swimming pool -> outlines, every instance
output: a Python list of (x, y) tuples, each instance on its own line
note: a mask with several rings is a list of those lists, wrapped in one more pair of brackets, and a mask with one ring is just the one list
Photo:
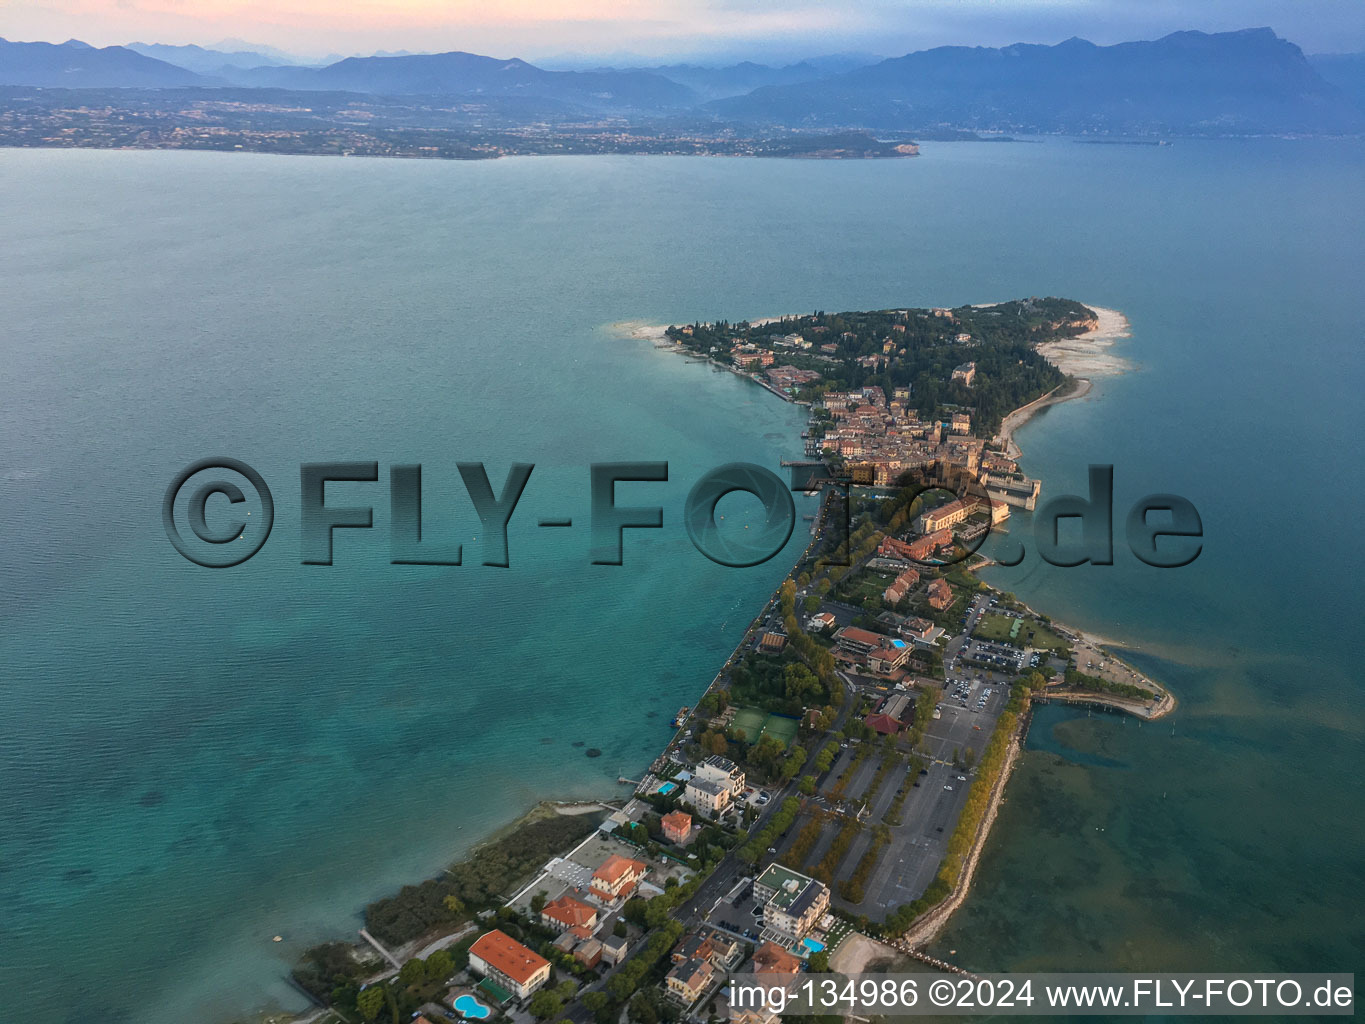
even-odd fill
[(489, 1017), (491, 1013), (491, 1009), (469, 994), (462, 994), (456, 998), (453, 1004), (455, 1010), (467, 1019), (483, 1019)]
[(809, 952), (814, 953), (825, 951), (825, 945), (817, 940), (810, 938), (805, 938), (803, 943)]
[(657, 792), (666, 795), (677, 788), (676, 782), (669, 781), (664, 783), (658, 788)]

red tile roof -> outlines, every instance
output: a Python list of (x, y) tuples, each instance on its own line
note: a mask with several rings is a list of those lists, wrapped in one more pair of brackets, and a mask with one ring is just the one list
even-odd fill
[(868, 715), (864, 720), (866, 725), (882, 735), (889, 735), (900, 731), (902, 723), (888, 715), (879, 713)]
[(542, 914), (570, 928), (582, 925), (590, 925), (596, 920), (597, 912), (595, 908), (568, 895), (563, 895), (543, 907)]
[(480, 958), (501, 973), (519, 984), (527, 984), (537, 972), (548, 965), (548, 961), (499, 930), (493, 930), (481, 936), (470, 948), (470, 953)]
[(800, 972), (800, 959), (770, 941), (765, 941), (753, 955), (754, 971), (760, 973), (795, 974)]
[(592, 877), (594, 882), (601, 882), (607, 887), (612, 887), (624, 877), (630, 873), (641, 877), (645, 872), (647, 867), (644, 863), (615, 854), (613, 854), (594, 872)]

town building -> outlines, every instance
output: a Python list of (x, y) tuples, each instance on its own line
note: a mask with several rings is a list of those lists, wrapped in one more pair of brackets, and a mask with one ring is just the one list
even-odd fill
[(842, 649), (858, 655), (865, 655), (881, 646), (885, 638), (879, 634), (857, 627), (850, 626), (840, 629), (835, 635), (836, 644)]
[(827, 630), (833, 627), (837, 624), (837, 620), (835, 616), (828, 612), (821, 612), (808, 619), (806, 624), (808, 631), (822, 631)]
[(692, 816), (682, 811), (674, 811), (662, 816), (661, 825), (664, 836), (671, 842), (678, 844), (686, 842), (690, 835), (692, 827)]
[(966, 520), (972, 511), (968, 503), (959, 498), (939, 507), (921, 514), (915, 521), (915, 529), (922, 534), (931, 534), (937, 531), (948, 529)]
[(799, 958), (777, 944), (770, 941), (765, 941), (755, 950), (752, 959), (755, 974), (776, 975), (797, 975), (801, 969), (801, 962)]
[(613, 854), (594, 872), (591, 878), (589, 890), (591, 894), (606, 904), (610, 905), (623, 900), (631, 894), (648, 869), (645, 863)]
[(973, 384), (976, 373), (976, 366), (975, 362), (966, 362), (954, 368), (952, 372), (952, 380), (955, 382), (960, 382), (969, 388)]
[(594, 938), (589, 938), (582, 942), (574, 949), (572, 954), (575, 961), (590, 969), (595, 968), (603, 959), (603, 943)]
[(550, 962), (499, 930), (493, 930), (482, 935), (469, 949), (469, 968), (524, 1001), (549, 980), (551, 967)]
[(729, 788), (707, 779), (695, 776), (686, 783), (684, 798), (697, 812), (708, 818), (715, 819), (720, 817), (733, 801), (733, 797)]
[(897, 632), (903, 637), (922, 647), (929, 648), (936, 647), (939, 639), (945, 632), (943, 628), (934, 624), (929, 620), (918, 617), (911, 617), (902, 622), (897, 628)]
[(685, 936), (674, 949), (671, 955), (675, 964), (695, 959), (709, 962), (719, 970), (724, 970), (738, 957), (739, 947), (736, 942), (716, 932), (712, 932), (703, 936), (695, 933)]
[(696, 765), (693, 773), (694, 777), (706, 780), (728, 789), (732, 799), (736, 799), (743, 793), (746, 783), (745, 773), (732, 761), (720, 755), (713, 755)]
[(758, 650), (762, 653), (776, 655), (781, 653), (787, 642), (787, 636), (774, 632), (764, 632), (758, 644)]
[(598, 920), (597, 908), (565, 894), (544, 905), (541, 912), (541, 923), (547, 927), (561, 932), (580, 927), (595, 928)]
[(874, 713), (865, 716), (864, 723), (880, 735), (884, 736), (897, 734), (904, 728), (904, 724), (893, 717), (882, 713)]
[(623, 961), (628, 954), (629, 947), (627, 938), (613, 935), (607, 936), (604, 929), (604, 935), (600, 940), (602, 957), (603, 961), (613, 966)]
[(879, 647), (867, 655), (867, 665), (873, 672), (889, 673), (901, 668), (908, 659), (913, 650), (912, 646), (902, 641), (890, 641), (884, 646)]
[(681, 1001), (684, 1005), (689, 1006), (699, 1000), (711, 985), (715, 977), (715, 969), (708, 961), (692, 959), (674, 965), (665, 978), (667, 991)]
[(935, 579), (929, 585), (927, 592), (927, 599), (930, 606), (936, 610), (944, 610), (953, 603), (954, 597), (951, 587), (942, 579)]
[(755, 903), (763, 906), (763, 921), (765, 926), (793, 939), (803, 938), (811, 931), (828, 909), (830, 900), (829, 890), (823, 883), (774, 862), (752, 883)]
[(909, 542), (890, 537), (884, 537), (877, 552), (887, 558), (902, 559), (914, 562), (923, 562), (940, 547), (951, 543), (952, 537), (951, 530), (941, 529)]

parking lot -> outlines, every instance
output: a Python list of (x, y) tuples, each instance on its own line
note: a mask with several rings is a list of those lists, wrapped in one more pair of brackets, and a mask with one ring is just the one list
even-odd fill
[[(910, 767), (908, 754), (884, 775), (874, 792), (869, 792), (885, 756), (880, 745), (856, 764), (860, 744), (845, 744), (817, 792), (767, 860), (789, 857), (805, 826), (818, 816), (828, 816), (818, 838), (794, 867), (809, 874), (825, 858), (840, 832), (864, 800), (863, 827), (839, 861), (831, 879), (832, 901), (844, 910), (878, 919), (921, 896), (936, 874), (974, 778), (974, 770), (956, 765), (979, 758), (1007, 701), (1014, 673), (971, 664), (959, 655), (982, 616), (991, 612), (990, 595), (977, 595), (968, 607), (958, 633), (944, 648), (945, 683), (938, 716), (927, 725), (922, 751), (928, 758), (922, 773)], [(903, 824), (889, 824), (891, 837), (866, 882), (862, 902), (853, 906), (839, 895), (840, 883), (848, 880), (875, 839), (876, 828), (890, 812), (904, 783), (906, 793), (894, 818)], [(887, 681), (846, 669), (839, 673), (856, 691), (874, 696), (887, 692)], [(720, 920), (742, 932), (755, 930), (756, 922), (740, 908), (728, 907), (718, 911)]]
[[(936, 874), (975, 775), (975, 770), (962, 771), (953, 766), (954, 752), (964, 757), (969, 747), (979, 756), (1009, 698), (1007, 689), (997, 683), (983, 708), (977, 711), (977, 699), (985, 687), (973, 681), (969, 709), (946, 697), (941, 703), (941, 717), (931, 722), (924, 740), (931, 757), (922, 774), (917, 774), (898, 815), (903, 824), (892, 828), (892, 838), (868, 881), (864, 902), (854, 908), (836, 897), (836, 904), (876, 919), (921, 896)], [(872, 839), (866, 833), (855, 842), (843, 866), (850, 873)], [(875, 807), (871, 821), (879, 823), (881, 807)], [(891, 789), (884, 802), (888, 807), (895, 794)]]

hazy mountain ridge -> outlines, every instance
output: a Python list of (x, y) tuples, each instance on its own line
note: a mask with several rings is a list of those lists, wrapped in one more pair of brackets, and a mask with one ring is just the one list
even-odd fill
[(227, 51), (202, 47), (193, 44), (181, 45), (149, 44), (140, 42), (126, 43), (126, 48), (141, 54), (202, 75), (217, 76), (230, 69), (248, 69), (265, 66), (283, 66), (298, 63), (286, 55), (276, 55), (266, 51), (248, 50)]
[(701, 98), (707, 100), (744, 95), (764, 86), (797, 84), (825, 77), (829, 74), (806, 61), (781, 67), (776, 67), (745, 61), (733, 65), (716, 67), (688, 64), (678, 64), (626, 69), (657, 75), (689, 88)]
[(1365, 53), (1352, 53), (1348, 54), (1323, 54), (1308, 56), (1308, 61), (1317, 73), (1329, 83), (1337, 88), (1360, 109), (1365, 113)]
[(1158, 132), (1232, 132), (1355, 131), (1363, 127), (1359, 112), (1311, 67), (1299, 48), (1264, 28), (1227, 33), (1178, 32), (1157, 40), (1102, 46), (1074, 38), (1056, 45), (1021, 44), (1000, 48), (941, 47), (917, 52), (815, 82), (759, 88), (746, 96), (712, 102), (708, 107), (719, 116), (740, 121), (907, 130), (947, 125), (987, 130)]
[(192, 72), (120, 46), (96, 48), (77, 40), (56, 44), (41, 42), (13, 42), (0, 38), (0, 85), (78, 88), (155, 88), (202, 84), (202, 77)]
[(716, 68), (690, 64), (552, 71), (516, 58), (502, 59), (464, 52), (352, 57), (321, 66), (280, 64), (278, 53), (139, 44), (96, 49), (74, 40), (61, 44), (0, 42), (0, 85), (82, 88), (246, 87), (399, 96), (514, 98), (564, 111), (687, 115), (712, 125), (731, 124), (826, 132), (849, 129), (902, 134), (981, 130), (1072, 133), (1163, 134), (1339, 133), (1365, 131), (1365, 57), (1306, 58), (1299, 48), (1265, 28), (1226, 33), (1178, 32), (1156, 40), (1101, 46), (1076, 38), (1054, 45), (1020, 44), (1004, 47), (937, 47), (843, 71), (835, 58), (816, 58), (777, 68), (748, 61)]

